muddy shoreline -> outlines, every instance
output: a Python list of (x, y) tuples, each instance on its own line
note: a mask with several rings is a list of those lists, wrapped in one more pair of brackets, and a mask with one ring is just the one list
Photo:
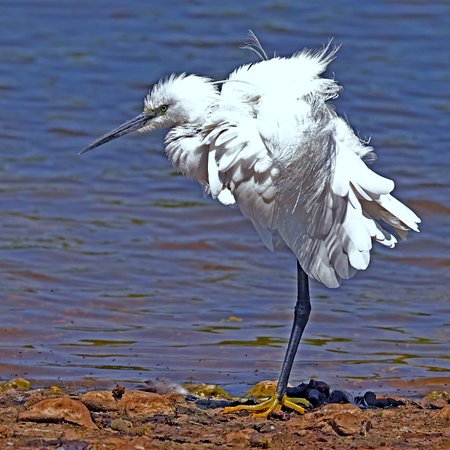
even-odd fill
[(0, 384), (0, 448), (27, 449), (31, 448), (64, 450), (111, 449), (165, 449), (262, 448), (285, 449), (450, 449), (450, 398), (446, 384), (421, 398), (411, 399), (396, 397), (404, 405), (388, 408), (361, 409), (353, 404), (330, 403), (307, 411), (304, 415), (282, 412), (263, 419), (253, 417), (246, 412), (223, 414), (221, 405), (230, 399), (220, 399), (225, 395), (218, 389), (202, 392), (197, 387), (196, 394), (169, 393), (161, 394), (117, 387), (111, 390), (89, 390), (83, 393), (66, 392), (58, 387), (43, 389), (30, 389), (25, 380), (21, 383)]

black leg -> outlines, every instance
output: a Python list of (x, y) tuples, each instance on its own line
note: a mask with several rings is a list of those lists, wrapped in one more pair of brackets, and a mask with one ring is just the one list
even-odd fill
[[(308, 277), (297, 261), (298, 283), (298, 296), (294, 312), (294, 321), (286, 353), (282, 367), (275, 394), (265, 401), (256, 405), (246, 405), (242, 404), (235, 406), (226, 407), (223, 412), (225, 413), (236, 412), (243, 410), (253, 413), (255, 417), (267, 417), (271, 412), (280, 410), (282, 406), (302, 414), (304, 413), (304, 409), (297, 403), (302, 403), (299, 398), (295, 403), (285, 396), (288, 380), (300, 341), (305, 327), (308, 321), (311, 308), (309, 294)], [(307, 400), (304, 404), (308, 405)]]
[(311, 309), (309, 290), (308, 276), (303, 270), (297, 260), (298, 292), (297, 300), (294, 311), (294, 321), (287, 349), (278, 382), (276, 391), (278, 400), (281, 400), (285, 394), (290, 374), (297, 351), (303, 332), (308, 321)]

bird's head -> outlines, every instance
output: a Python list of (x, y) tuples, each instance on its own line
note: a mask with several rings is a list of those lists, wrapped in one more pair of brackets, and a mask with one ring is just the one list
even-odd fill
[(83, 149), (79, 154), (84, 153), (108, 142), (131, 132), (138, 131), (145, 132), (163, 128), (168, 128), (186, 123), (202, 123), (217, 101), (218, 93), (216, 86), (209, 79), (193, 75), (182, 74), (177, 76), (173, 75), (155, 84), (144, 100), (144, 109), (142, 113), (102, 136)]

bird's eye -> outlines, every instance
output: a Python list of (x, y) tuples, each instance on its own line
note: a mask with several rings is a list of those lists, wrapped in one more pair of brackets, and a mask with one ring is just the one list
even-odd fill
[(161, 106), (160, 107), (160, 112), (165, 113), (167, 111), (168, 107), (167, 105), (163, 105)]

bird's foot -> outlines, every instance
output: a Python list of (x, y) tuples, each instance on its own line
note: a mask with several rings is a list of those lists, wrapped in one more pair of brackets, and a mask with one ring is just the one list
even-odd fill
[(286, 408), (293, 410), (301, 414), (304, 414), (305, 410), (300, 404), (304, 405), (305, 407), (309, 407), (309, 403), (306, 399), (300, 398), (289, 398), (284, 394), (280, 401), (277, 394), (275, 394), (267, 400), (256, 405), (240, 405), (228, 407), (225, 407), (223, 411), (225, 413), (236, 412), (245, 410), (251, 413), (255, 417), (267, 417), (271, 413), (280, 411), (283, 406)]

